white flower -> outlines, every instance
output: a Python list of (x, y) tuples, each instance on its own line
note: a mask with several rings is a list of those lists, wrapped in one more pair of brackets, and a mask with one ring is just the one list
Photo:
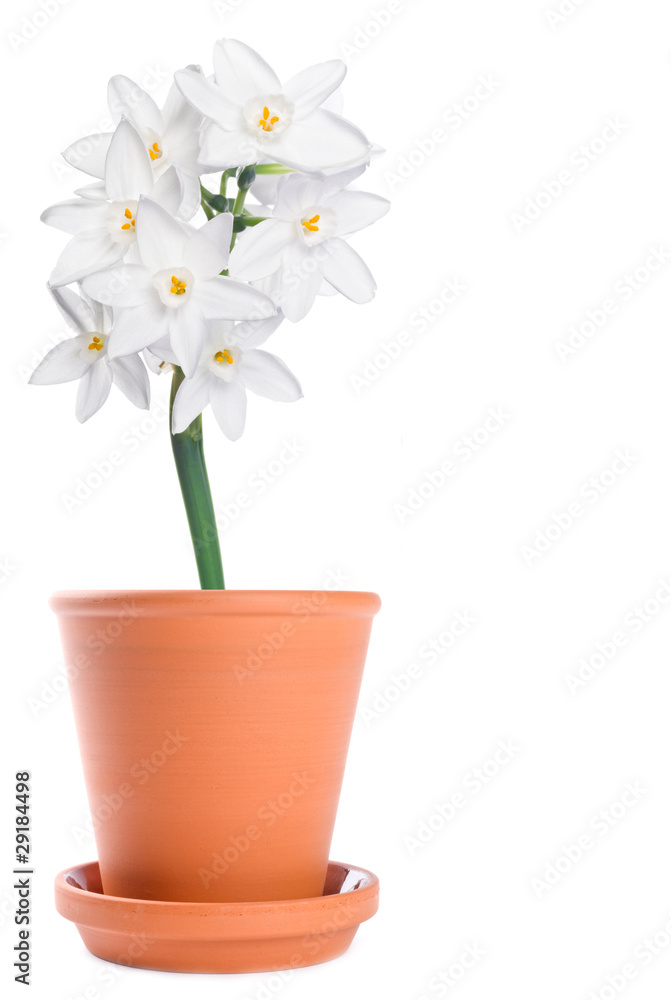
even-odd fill
[(200, 161), (210, 171), (255, 163), (265, 158), (301, 170), (311, 171), (334, 167), (344, 167), (365, 162), (370, 154), (371, 144), (360, 130), (339, 115), (320, 107), (326, 99), (341, 83), (347, 68), (341, 60), (334, 60), (309, 67), (296, 75), (283, 86), (270, 66), (251, 48), (238, 40), (222, 39), (214, 47), (214, 83), (192, 69), (177, 71), (175, 80), (185, 98), (210, 121), (204, 130)]
[[(127, 77), (118, 75), (111, 78), (108, 87), (109, 106), (115, 123), (125, 118), (135, 127), (149, 156), (155, 177), (159, 178), (171, 167), (178, 167), (183, 181), (183, 198), (178, 215), (185, 220), (192, 218), (201, 203), (199, 173), (197, 163), (199, 152), (199, 128), (202, 118), (184, 99), (173, 82), (162, 112), (150, 95)], [(113, 133), (95, 134), (73, 144), (64, 151), (63, 156), (68, 163), (94, 177), (103, 178), (105, 170), (105, 160)], [(84, 197), (95, 197), (100, 185), (95, 184), (81, 190)], [(91, 151), (82, 153), (89, 146)]]
[(140, 194), (149, 195), (171, 212), (176, 212), (182, 199), (182, 183), (173, 167), (156, 180), (143, 140), (129, 122), (122, 120), (112, 138), (106, 159), (104, 181), (98, 197), (83, 196), (51, 206), (42, 213), (41, 221), (74, 235), (61, 254), (50, 278), (50, 285), (57, 286), (68, 284), (122, 260), (135, 240), (136, 215)]
[(114, 329), (110, 310), (84, 296), (80, 297), (69, 288), (50, 289), (63, 316), (77, 335), (56, 345), (46, 356), (33, 373), (29, 383), (41, 385), (62, 383), (80, 379), (76, 400), (76, 418), (83, 423), (96, 413), (107, 399), (113, 382), (138, 407), (148, 410), (150, 392), (147, 370), (137, 355), (110, 360), (109, 345), (114, 338)]
[(218, 215), (199, 229), (177, 221), (153, 201), (140, 197), (136, 228), (139, 264), (122, 264), (89, 276), (83, 280), (83, 288), (93, 299), (115, 307), (115, 337), (112, 345), (113, 357), (139, 352), (168, 334), (175, 356), (187, 376), (192, 375), (201, 356), (208, 332), (208, 319), (261, 319), (276, 315), (276, 309), (265, 295), (244, 283), (220, 275), (228, 264), (233, 218), (230, 214)]
[(192, 377), (183, 381), (175, 397), (172, 430), (174, 434), (184, 431), (209, 403), (224, 434), (232, 440), (237, 440), (244, 430), (246, 411), (246, 389), (276, 401), (291, 402), (302, 397), (301, 386), (283, 362), (274, 355), (257, 349), (274, 331), (282, 320), (281, 314), (264, 321), (237, 324), (221, 321), (211, 323), (208, 338), (199, 364)]
[(296, 174), (283, 176), (278, 187), (278, 199), (271, 218), (241, 233), (232, 255), (230, 273), (243, 280), (261, 281), (260, 286), (282, 310), (289, 320), (298, 321), (308, 313), (317, 294), (332, 287), (356, 303), (368, 302), (374, 297), (376, 285), (367, 265), (342, 237), (368, 226), (387, 213), (390, 204), (386, 199), (364, 192), (342, 190), (345, 186), (362, 173), (363, 166), (338, 174), (317, 178)]

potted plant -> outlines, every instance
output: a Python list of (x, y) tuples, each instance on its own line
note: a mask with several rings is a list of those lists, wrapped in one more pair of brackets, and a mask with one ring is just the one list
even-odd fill
[[(56, 885), (59, 910), (77, 922), (88, 948), (103, 957), (147, 967), (193, 971), (240, 971), (312, 964), (340, 953), (377, 903), (377, 880), (369, 873), (329, 861), (328, 853), (372, 620), (380, 605), (377, 595), (363, 592), (227, 591), (204, 455), (202, 413), (209, 405), (224, 436), (236, 441), (244, 430), (247, 390), (286, 403), (302, 396), (297, 378), (264, 345), (281, 323), (302, 321), (320, 293), (341, 293), (354, 302), (368, 302), (376, 291), (371, 272), (345, 238), (387, 213), (387, 200), (353, 188), (375, 149), (360, 130), (333, 110), (346, 67), (338, 59), (302, 70), (283, 86), (269, 65), (242, 41), (222, 40), (215, 44), (213, 79), (194, 66), (178, 71), (163, 110), (127, 77), (113, 76), (108, 89), (116, 130), (65, 150), (64, 158), (94, 178), (69, 200), (45, 210), (42, 220), (72, 235), (50, 276), (49, 291), (75, 335), (52, 349), (30, 378), (33, 385), (79, 380), (75, 415), (84, 422), (99, 411), (114, 384), (138, 407), (149, 406), (149, 373), (171, 373), (170, 422), (172, 447), (199, 574), (201, 590), (58, 593), (51, 600), (60, 625), (89, 801), (95, 824), (99, 863), (60, 874)], [(149, 926), (154, 943), (134, 954), (126, 935)]]

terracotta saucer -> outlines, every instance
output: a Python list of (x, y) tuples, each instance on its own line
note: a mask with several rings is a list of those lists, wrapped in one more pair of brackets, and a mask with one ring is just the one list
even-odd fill
[(87, 949), (101, 959), (128, 966), (165, 971), (201, 973), (240, 973), (272, 971), (316, 965), (338, 957), (348, 949), (360, 923), (372, 917), (378, 909), (379, 880), (372, 872), (354, 866), (330, 861), (323, 895), (309, 898), (247, 903), (200, 903), (149, 901), (103, 895), (98, 861), (60, 872), (55, 881), (56, 908), (61, 915), (75, 923)]

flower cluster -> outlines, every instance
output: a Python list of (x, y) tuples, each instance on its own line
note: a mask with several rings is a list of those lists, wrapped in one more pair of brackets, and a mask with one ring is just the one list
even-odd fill
[[(65, 159), (93, 179), (68, 200), (46, 209), (41, 220), (71, 235), (50, 277), (49, 289), (75, 336), (53, 348), (32, 375), (31, 383), (48, 384), (80, 379), (75, 412), (80, 422), (89, 419), (106, 401), (113, 382), (138, 407), (149, 407), (149, 371), (175, 370), (178, 382), (172, 413), (172, 433), (183, 433), (209, 403), (223, 432), (234, 441), (244, 430), (247, 389), (274, 400), (291, 401), (301, 397), (300, 383), (279, 358), (260, 348), (285, 319), (293, 323), (305, 317), (318, 295), (340, 293), (358, 304), (372, 300), (375, 290), (374, 277), (345, 237), (381, 218), (390, 206), (384, 198), (349, 188), (365, 170), (375, 149), (362, 132), (339, 114), (339, 90), (347, 68), (339, 59), (307, 68), (282, 85), (273, 70), (255, 51), (240, 41), (225, 39), (215, 43), (213, 77), (192, 66), (178, 71), (163, 110), (130, 79), (117, 75), (109, 83), (109, 104), (117, 124), (114, 133), (91, 136), (63, 152)], [(216, 192), (200, 183), (203, 174), (215, 174)], [(196, 212), (206, 217), (201, 225), (192, 224)], [(233, 198), (226, 192), (231, 183), (238, 187)]]

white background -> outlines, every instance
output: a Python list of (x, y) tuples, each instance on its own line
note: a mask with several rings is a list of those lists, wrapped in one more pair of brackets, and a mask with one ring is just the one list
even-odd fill
[[(669, 654), (669, 601), (671, 222), (670, 174), (671, 10), (663, 0), (547, 0), (414, 0), (317, 4), (302, 0), (164, 1), (68, 0), (45, 22), (38, 0), (13, 0), (2, 9), (3, 194), (0, 203), (3, 345), (2, 589), (5, 701), (0, 886), (2, 976), (12, 978), (12, 778), (18, 768), (33, 771), (35, 876), (33, 997), (144, 998), (155, 987), (165, 997), (381, 997), (403, 1000), (441, 995), (435, 976), (446, 973), (445, 995), (553, 1000), (666, 997), (671, 977)], [(287, 78), (307, 64), (340, 56), (348, 59), (344, 113), (385, 149), (360, 186), (393, 199), (390, 215), (351, 240), (377, 276), (377, 298), (361, 308), (341, 298), (322, 299), (300, 326), (285, 325), (271, 344), (302, 381), (305, 399), (288, 407), (252, 397), (246, 434), (233, 446), (206, 414), (206, 448), (215, 500), (221, 513), (292, 441), (302, 452), (221, 534), (230, 588), (315, 588), (339, 576), (346, 589), (376, 589), (384, 602), (374, 630), (331, 856), (370, 868), (381, 878), (381, 908), (341, 960), (281, 978), (269, 975), (192, 977), (124, 970), (113, 987), (52, 903), (52, 877), (65, 866), (95, 858), (72, 720), (49, 593), (66, 588), (181, 588), (198, 586), (163, 418), (148, 422), (118, 393), (83, 427), (74, 421), (74, 386), (26, 387), (27, 374), (64, 329), (44, 286), (65, 236), (40, 224), (38, 213), (86, 180), (59, 164), (59, 151), (105, 122), (107, 79), (116, 72), (151, 81), (160, 104), (175, 68), (198, 62), (210, 73), (212, 43), (224, 35), (251, 43)], [(118, 448), (124, 461), (87, 499), (68, 510), (64, 499)], [(516, 748), (483, 785), (473, 776), (504, 739)], [(464, 945), (485, 953), (456, 984)], [(449, 822), (435, 813), (457, 791), (463, 803)], [(563, 851), (586, 835), (593, 846), (573, 863)], [(457, 612), (474, 622), (454, 642), (448, 631)], [(619, 993), (607, 983), (628, 963), (634, 976)], [(449, 307), (437, 299), (447, 280), (463, 290)], [(453, 471), (434, 489), (426, 478), (444, 463)], [(617, 631), (624, 638), (610, 659), (598, 653)], [(497, 430), (482, 431), (489, 410), (503, 413)], [(154, 402), (166, 401), (168, 382), (153, 380)], [(592, 679), (569, 682), (592, 657)], [(441, 652), (433, 663), (425, 645), (436, 638)]]

